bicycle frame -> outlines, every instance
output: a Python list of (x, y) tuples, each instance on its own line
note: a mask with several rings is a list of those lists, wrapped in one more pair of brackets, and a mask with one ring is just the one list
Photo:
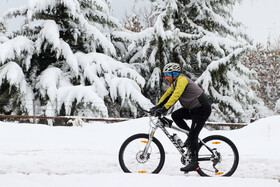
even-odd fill
[[(152, 141), (155, 133), (158, 128), (160, 128), (172, 143), (183, 157), (186, 159), (188, 158), (188, 154), (185, 154), (185, 150), (176, 142), (168, 131), (165, 127), (163, 123), (159, 120), (160, 118), (159, 116), (156, 120), (156, 121), (150, 116), (149, 115), (150, 121), (149, 119), (149, 124), (151, 128), (149, 132), (149, 138), (148, 143), (147, 143), (143, 152), (144, 155), (147, 155), (148, 149), (149, 148)], [(189, 131), (185, 130), (175, 126), (171, 126), (170, 128), (177, 131), (181, 132), (187, 135), (187, 136), (189, 135)], [(200, 139), (198, 137), (198, 141), (204, 145), (210, 152), (216, 156), (216, 153), (210, 148)]]

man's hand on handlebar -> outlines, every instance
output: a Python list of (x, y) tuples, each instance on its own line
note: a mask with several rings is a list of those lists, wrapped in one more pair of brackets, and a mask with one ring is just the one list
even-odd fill
[(158, 105), (150, 109), (150, 112), (152, 116), (156, 116), (156, 117), (160, 116), (168, 110), (163, 106), (162, 107)]

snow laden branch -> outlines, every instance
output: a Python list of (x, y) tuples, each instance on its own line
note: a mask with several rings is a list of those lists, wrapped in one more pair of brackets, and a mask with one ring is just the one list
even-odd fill
[(67, 43), (62, 39), (60, 38), (58, 25), (53, 21), (49, 20), (44, 23), (44, 24), (39, 34), (39, 38), (37, 39), (35, 44), (37, 49), (38, 53), (42, 53), (41, 49), (45, 51), (46, 49), (50, 49), (52, 53), (53, 52), (56, 53), (56, 57), (58, 60), (61, 56), (65, 58), (65, 62), (68, 64), (75, 76), (78, 76), (78, 63), (68, 43)]
[[(123, 107), (131, 107), (135, 109), (133, 113), (136, 115), (137, 113), (136, 107), (138, 105), (145, 109), (149, 109), (152, 105), (150, 101), (142, 95), (141, 90), (145, 86), (145, 81), (143, 77), (139, 75), (137, 71), (131, 68), (133, 66), (114, 60), (114, 59), (103, 54), (97, 53), (91, 53), (87, 54), (81, 53), (77, 53), (76, 55), (83, 73), (83, 77), (96, 86), (98, 91), (97, 92), (100, 97), (105, 97), (109, 92), (111, 100), (114, 102), (120, 99)], [(125, 106), (127, 104), (130, 106)]]
[[(246, 47), (237, 49), (232, 53), (225, 57), (213, 62), (209, 64), (205, 72), (198, 78), (196, 82), (202, 87), (207, 94), (211, 95), (215, 103), (219, 103), (219, 105), (214, 104), (214, 107), (216, 118), (219, 118), (223, 120), (230, 119), (234, 121), (239, 121), (234, 116), (254, 116), (257, 110), (257, 105), (260, 104), (260, 100), (256, 96), (254, 92), (251, 88), (251, 86), (256, 86), (258, 82), (250, 78), (252, 72), (245, 68), (238, 59), (245, 53), (253, 47), (249, 46)], [(227, 111), (223, 109), (228, 108)], [(240, 72), (244, 72), (241, 75)]]
[[(68, 16), (71, 19), (70, 26), (75, 26), (72, 24), (76, 24), (78, 29), (74, 29), (74, 37), (77, 43), (78, 38), (89, 39), (95, 42), (91, 42), (87, 45), (89, 51), (96, 50), (97, 47), (101, 47), (105, 53), (111, 56), (116, 56), (116, 52), (114, 47), (107, 36), (104, 36), (101, 30), (103, 28), (98, 24), (93, 24), (90, 22), (91, 18), (89, 15), (95, 14), (96, 19), (91, 21), (99, 21), (102, 26), (101, 21), (106, 20), (106, 23), (110, 24), (110, 27), (117, 26), (117, 20), (111, 16), (109, 16), (109, 10), (105, 3), (102, 1), (93, 0), (89, 2), (88, 1), (66, 0), (59, 1), (55, 0), (29, 0), (27, 6), (23, 6), (19, 8), (10, 9), (4, 13), (3, 21), (15, 17), (21, 16), (25, 16), (26, 20), (24, 24), (29, 24), (35, 21), (48, 20), (54, 20), (58, 25), (60, 21), (57, 19), (64, 14)], [(58, 11), (58, 7), (63, 9)], [(101, 15), (100, 11), (104, 11)], [(62, 24), (61, 28), (65, 27)], [(105, 26), (104, 22), (103, 27)], [(88, 5), (89, 7), (85, 7)]]
[(132, 110), (133, 115), (137, 117), (137, 105), (145, 109), (149, 109), (152, 105), (150, 101), (141, 94), (141, 89), (145, 84), (145, 80), (134, 70), (128, 65), (115, 60), (112, 58), (100, 53), (89, 53), (87, 54), (79, 52), (74, 56), (79, 64), (81, 75), (80, 73), (81, 81), (85, 84), (90, 84), (87, 86), (85, 85), (73, 86), (66, 72), (61, 71), (59, 68), (54, 67), (50, 67), (44, 71), (38, 79), (39, 80), (35, 88), (39, 90), (41, 96), (49, 98), (48, 104), (45, 106), (48, 112), (48, 115), (56, 115), (64, 107), (66, 115), (71, 115), (71, 111), (74, 103), (77, 105), (82, 105), (79, 115), (108, 117), (108, 107), (104, 101), (108, 97), (113, 103), (116, 102), (121, 101), (121, 107), (127, 110)]
[(34, 51), (34, 43), (26, 37), (22, 36), (18, 36), (11, 40), (8, 40), (0, 45), (0, 64), (5, 64), (6, 62), (13, 61), (17, 61), (23, 63), (26, 67), (26, 69), (28, 69), (30, 65), (30, 59)]
[[(15, 89), (17, 90), (12, 90), (16, 93), (10, 93), (18, 98), (10, 98), (12, 100), (16, 99), (15, 100), (15, 102), (21, 102), (22, 104), (21, 108), (29, 115), (33, 115), (33, 108), (27, 106), (32, 106), (32, 102), (34, 98), (34, 95), (32, 90), (28, 83), (25, 80), (25, 76), (23, 72), (21, 67), (15, 62), (11, 61), (0, 67), (0, 85), (8, 84), (9, 86), (9, 92), (11, 92), (13, 87), (17, 88)], [(10, 112), (14, 113), (17, 111), (12, 111)], [(5, 104), (7, 103), (2, 103)]]
[[(95, 41), (89, 43), (89, 51), (94, 49), (98, 46), (101, 46), (105, 53), (112, 56), (116, 56), (116, 52), (114, 47), (107, 37), (103, 35), (103, 34), (97, 24), (91, 24), (84, 13), (85, 9), (81, 6), (79, 1), (75, 0), (65, 0), (59, 1), (55, 0), (45, 1), (38, 0), (29, 1), (29, 6), (27, 12), (28, 19), (31, 20), (37, 14), (41, 15), (48, 17), (49, 13), (44, 11), (47, 10), (51, 11), (56, 9), (60, 5), (64, 6), (65, 12), (72, 20), (76, 24), (79, 29), (75, 30), (77, 37), (75, 35), (76, 41), (78, 37), (88, 37), (89, 41)], [(103, 8), (106, 6), (104, 5), (98, 7), (103, 7), (102, 10), (105, 10), (108, 14), (108, 8)], [(103, 1), (91, 1), (97, 3)], [(95, 7), (89, 7), (91, 10)], [(86, 33), (86, 36), (83, 35)], [(89, 5), (89, 3), (86, 4)]]
[(74, 86), (72, 85), (69, 78), (67, 77), (67, 73), (65, 73), (58, 68), (54, 67), (50, 67), (44, 71), (38, 79), (36, 87), (42, 97), (48, 97), (49, 99), (47, 103), (44, 107), (47, 116), (55, 116), (59, 114), (61, 110), (65, 110), (65, 115), (73, 115), (73, 104), (77, 107), (76, 115), (89, 116), (108, 117), (108, 112), (103, 99), (99, 97), (96, 93), (96, 88), (93, 86), (82, 86), (84, 85)]

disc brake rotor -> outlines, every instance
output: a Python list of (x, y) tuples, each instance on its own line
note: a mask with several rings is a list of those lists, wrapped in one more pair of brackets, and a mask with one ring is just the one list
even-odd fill
[(143, 151), (139, 151), (136, 155), (136, 160), (140, 163), (144, 163), (148, 161), (150, 157), (150, 155), (148, 152), (146, 156), (145, 154), (144, 156)]

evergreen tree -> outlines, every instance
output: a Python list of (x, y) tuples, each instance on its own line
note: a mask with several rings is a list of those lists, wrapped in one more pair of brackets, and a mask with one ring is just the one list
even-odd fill
[(120, 23), (110, 15), (110, 6), (107, 0), (28, 0), (28, 6), (9, 10), (4, 14), (0, 24), (1, 28), (5, 28), (6, 21), (11, 18), (20, 16), (25, 18), (25, 23), (20, 30), (13, 32), (7, 32), (8, 40), (0, 44), (0, 87), (7, 92), (1, 92), (0, 100), (8, 100), (14, 98), (13, 109), (1, 108), (2, 112), (11, 114), (20, 113), (32, 114), (32, 99), (36, 101), (36, 108), (42, 109), (41, 115), (53, 116), (60, 115), (109, 116), (115, 117), (124, 116), (137, 116), (136, 106), (141, 105), (145, 108), (149, 107), (150, 101), (141, 94), (141, 89), (146, 81), (128, 64), (122, 63), (116, 60), (117, 54), (115, 48), (110, 39), (111, 30), (121, 28)]
[(181, 64), (184, 73), (186, 73), (193, 79), (197, 81), (203, 89), (214, 99), (212, 119), (236, 122), (244, 121), (243, 116), (249, 116), (260, 115), (257, 110), (262, 103), (255, 95), (251, 87), (257, 83), (253, 72), (246, 68), (241, 62), (243, 57), (248, 50), (253, 48), (247, 41), (247, 37), (242, 31), (242, 25), (234, 20), (231, 15), (233, 5), (236, 3), (236, 0), (204, 0), (200, 1), (188, 0), (153, 0), (155, 8), (155, 15), (157, 19), (154, 26), (136, 34), (133, 33), (124, 35), (123, 32), (113, 32), (113, 38), (117, 44), (120, 40), (125, 45), (119, 45), (119, 50), (128, 52), (123, 57), (123, 61), (133, 64), (146, 79), (145, 94), (154, 102), (159, 98), (165, 88), (162, 85), (162, 77), (161, 70), (166, 63), (175, 62)]

